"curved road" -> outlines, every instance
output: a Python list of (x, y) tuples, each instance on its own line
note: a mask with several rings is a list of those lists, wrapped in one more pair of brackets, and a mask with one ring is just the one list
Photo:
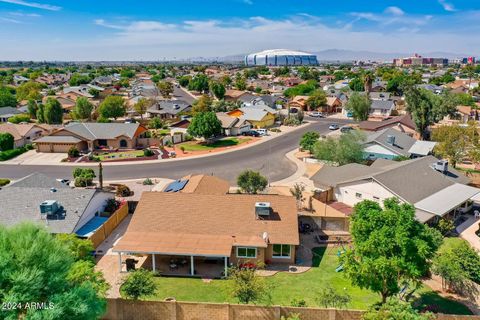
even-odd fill
[[(305, 127), (254, 146), (236, 151), (205, 157), (161, 163), (121, 165), (115, 166), (104, 166), (104, 180), (111, 180), (134, 179), (152, 177), (161, 177), (175, 179), (190, 174), (213, 174), (234, 183), (239, 173), (246, 169), (250, 169), (261, 172), (271, 182), (283, 179), (293, 174), (297, 167), (286, 158), (285, 154), (297, 147), (300, 138), (306, 131), (316, 131), (322, 134), (327, 133), (329, 124), (334, 123), (340, 124), (350, 123), (351, 121), (335, 119), (309, 119), (312, 123)], [(40, 172), (56, 178), (70, 178), (73, 166), (37, 165), (0, 165), (0, 177), (4, 178), (17, 179), (34, 172)]]

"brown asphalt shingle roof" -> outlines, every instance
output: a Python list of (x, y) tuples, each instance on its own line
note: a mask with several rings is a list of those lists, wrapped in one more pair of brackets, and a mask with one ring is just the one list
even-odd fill
[[(265, 247), (269, 243), (299, 245), (296, 201), (292, 196), (231, 194), (216, 195), (177, 193), (144, 192), (140, 200), (126, 233), (114, 247), (114, 251), (145, 252), (168, 254), (188, 254), (229, 256), (232, 246), (243, 246)], [(261, 220), (255, 216), (255, 202), (270, 202), (273, 211), (270, 218)], [(263, 238), (265, 231), (268, 236), (268, 243)]]
[(384, 129), (388, 127), (392, 127), (398, 124), (401, 124), (414, 130), (416, 129), (416, 126), (409, 114), (398, 116), (393, 117), (390, 119), (382, 121), (366, 121), (360, 122), (359, 127), (362, 130), (375, 131)]
[(214, 176), (206, 175), (196, 175), (194, 176), (189, 176), (182, 178), (182, 180), (186, 179), (190, 180), (180, 192), (186, 193), (209, 194), (215, 194), (221, 195), (229, 193), (230, 185), (227, 181), (221, 179)]

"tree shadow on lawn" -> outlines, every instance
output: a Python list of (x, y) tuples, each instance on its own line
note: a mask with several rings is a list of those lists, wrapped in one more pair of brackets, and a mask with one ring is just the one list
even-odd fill
[(316, 247), (312, 249), (312, 256), (313, 254), (312, 261), (312, 267), (319, 267), (321, 261), (326, 253), (327, 249), (327, 247)]
[(472, 315), (473, 313), (468, 307), (460, 302), (455, 300), (453, 297), (449, 299), (445, 297), (440, 296), (437, 292), (433, 291), (419, 291), (417, 298), (413, 302), (413, 304), (417, 310), (422, 311), (430, 311), (436, 313), (453, 314), (468, 315)]
[(239, 141), (236, 139), (229, 139), (225, 140), (218, 140), (211, 143), (203, 143), (201, 144), (207, 147), (211, 147), (213, 148), (224, 147), (235, 146), (239, 144)]

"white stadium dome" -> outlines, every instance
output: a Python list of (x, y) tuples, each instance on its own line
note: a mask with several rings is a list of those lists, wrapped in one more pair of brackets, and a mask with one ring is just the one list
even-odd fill
[(246, 56), (244, 61), (246, 66), (287, 66), (310, 65), (318, 65), (317, 56), (309, 53), (284, 49), (275, 49), (273, 50), (267, 50), (256, 53), (253, 53)]

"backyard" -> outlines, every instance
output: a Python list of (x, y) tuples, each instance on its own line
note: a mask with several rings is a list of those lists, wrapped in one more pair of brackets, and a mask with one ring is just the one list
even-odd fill
[(232, 137), (228, 138), (224, 138), (213, 142), (209, 144), (202, 142), (194, 141), (190, 141), (182, 143), (175, 147), (180, 148), (183, 146), (185, 151), (189, 152), (200, 151), (207, 151), (215, 149), (220, 148), (230, 147), (240, 145), (249, 141), (253, 138), (245, 137)]
[[(319, 306), (317, 302), (318, 292), (329, 285), (339, 292), (346, 292), (351, 296), (352, 300), (348, 307), (350, 309), (365, 309), (370, 305), (380, 300), (379, 296), (375, 293), (352, 286), (349, 281), (342, 274), (335, 271), (338, 265), (337, 249), (320, 247), (314, 249), (313, 268), (305, 273), (297, 274), (280, 273), (266, 278), (271, 287), (271, 303), (275, 305), (290, 305), (293, 299), (304, 299), (308, 306), (315, 307)], [(163, 300), (168, 297), (173, 297), (180, 301), (221, 302), (237, 302), (230, 294), (230, 280), (217, 280), (205, 281), (201, 279), (165, 277), (156, 277), (157, 287), (157, 294), (146, 299), (151, 300)], [(427, 287), (422, 287), (417, 294), (418, 298), (415, 304), (420, 309), (433, 305), (438, 312), (460, 314), (471, 314), (468, 308), (457, 302), (443, 298)]]

